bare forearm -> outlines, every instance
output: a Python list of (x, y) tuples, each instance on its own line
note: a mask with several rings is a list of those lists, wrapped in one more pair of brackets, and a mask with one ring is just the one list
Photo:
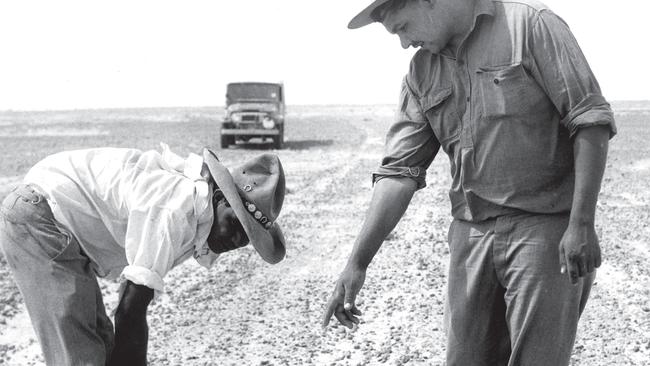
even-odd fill
[(370, 205), (360, 232), (356, 240), (351, 254), (348, 261), (348, 266), (365, 269), (370, 263), (381, 246), (386, 237), (394, 228), (404, 214), (417, 187), (416, 182), (411, 179), (405, 178), (384, 178), (376, 183)]
[(606, 163), (609, 135), (609, 127), (605, 126), (594, 126), (581, 129), (577, 133), (574, 140), (575, 184), (573, 201), (571, 213), (571, 222), (574, 224), (594, 224), (596, 204)]
[(148, 339), (148, 327), (146, 317), (147, 308), (153, 296), (153, 290), (141, 285), (136, 285), (129, 281), (115, 314), (115, 345), (110, 360), (110, 365), (146, 365), (146, 359)]

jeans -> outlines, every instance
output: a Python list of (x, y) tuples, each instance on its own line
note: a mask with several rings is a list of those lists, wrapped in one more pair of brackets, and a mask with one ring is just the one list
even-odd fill
[(0, 244), (23, 298), (47, 365), (105, 365), (113, 347), (114, 333), (112, 324), (106, 313), (96, 277), (90, 266), (90, 261), (84, 254), (75, 237), (55, 220), (45, 197), (29, 185), (19, 185), (7, 196), (0, 207)]
[(568, 275), (560, 274), (558, 246), (568, 224), (569, 214), (546, 215), (522, 213), (502, 216), (477, 223), (454, 220), (449, 230), (450, 263), (447, 305), (445, 315), (448, 337), (447, 366), (538, 366), (568, 366), (580, 315), (586, 303), (595, 273), (579, 280), (578, 284), (571, 285)]

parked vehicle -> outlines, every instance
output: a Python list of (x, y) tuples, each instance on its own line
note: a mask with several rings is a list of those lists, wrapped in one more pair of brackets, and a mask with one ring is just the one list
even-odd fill
[(221, 147), (226, 148), (240, 141), (248, 142), (254, 139), (260, 139), (264, 142), (270, 139), (275, 149), (283, 148), (284, 138), (285, 112), (284, 89), (283, 83), (245, 82), (229, 83), (227, 86), (225, 116), (221, 128)]

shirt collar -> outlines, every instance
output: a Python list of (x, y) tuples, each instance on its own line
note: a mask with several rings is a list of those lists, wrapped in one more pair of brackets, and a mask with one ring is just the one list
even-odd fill
[(474, 8), (473, 21), (472, 25), (470, 29), (464, 38), (468, 38), (470, 34), (474, 31), (477, 25), (479, 17), (482, 15), (494, 16), (495, 12), (495, 6), (492, 0), (476, 0), (475, 3)]
[(198, 263), (202, 266), (209, 269), (219, 257), (219, 254), (214, 252), (210, 249), (206, 240), (201, 243), (197, 242), (195, 243), (195, 247), (194, 251), (193, 256)]
[[(474, 6), (473, 23), (469, 30), (465, 35), (463, 39), (464, 40), (468, 38), (470, 34), (474, 31), (477, 25), (479, 17), (482, 15), (493, 16), (495, 15), (495, 6), (492, 0), (476, 0)], [(445, 49), (440, 52), (441, 55), (449, 58), (456, 59), (456, 55), (449, 49)]]
[(495, 12), (495, 6), (492, 0), (476, 0), (475, 4), (474, 13), (474, 19), (478, 18), (478, 16), (483, 15), (487, 15), (494, 16)]
[(199, 225), (206, 233), (195, 241), (194, 253), (193, 256), (198, 263), (202, 266), (209, 269), (219, 257), (219, 254), (212, 251), (209, 247), (207, 240), (210, 231), (215, 220), (213, 204), (213, 191), (212, 186), (214, 183), (210, 177), (203, 177), (207, 180), (208, 190), (206, 200), (205, 199), (207, 205), (204, 216), (209, 216), (209, 220), (206, 222), (200, 222)]

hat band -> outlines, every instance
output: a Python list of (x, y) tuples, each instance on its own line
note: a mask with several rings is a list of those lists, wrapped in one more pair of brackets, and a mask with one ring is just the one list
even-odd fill
[(256, 205), (245, 200), (242, 201), (244, 201), (244, 205), (251, 216), (258, 222), (266, 229), (269, 229), (273, 224), (273, 222), (266, 217), (261, 211), (257, 209)]

